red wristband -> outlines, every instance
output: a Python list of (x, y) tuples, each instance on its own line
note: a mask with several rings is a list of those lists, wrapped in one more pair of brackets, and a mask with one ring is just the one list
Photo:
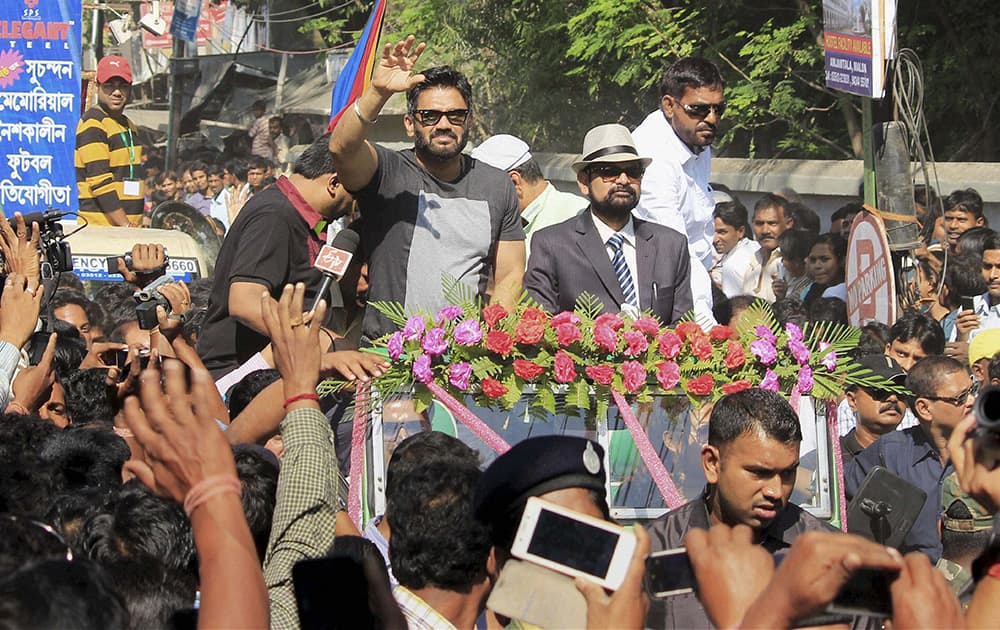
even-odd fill
[(314, 392), (308, 392), (300, 394), (291, 397), (285, 400), (282, 406), (286, 408), (291, 404), (298, 401), (303, 400), (312, 400), (318, 403), (320, 400), (319, 396)]
[(995, 563), (987, 570), (986, 575), (1000, 580), (1000, 562)]

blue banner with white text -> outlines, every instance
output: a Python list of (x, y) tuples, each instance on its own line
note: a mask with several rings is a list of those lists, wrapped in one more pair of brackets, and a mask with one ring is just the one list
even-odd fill
[(0, 4), (0, 204), (5, 214), (39, 212), (52, 208), (64, 211), (75, 211), (78, 206), (74, 164), (75, 132), (80, 118), (82, 5), (79, 0), (6, 0)]

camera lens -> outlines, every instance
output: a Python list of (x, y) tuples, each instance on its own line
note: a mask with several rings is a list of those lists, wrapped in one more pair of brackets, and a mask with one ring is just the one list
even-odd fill
[(978, 394), (973, 409), (979, 427), (986, 430), (994, 432), (1000, 432), (1000, 387), (992, 386), (985, 388)]

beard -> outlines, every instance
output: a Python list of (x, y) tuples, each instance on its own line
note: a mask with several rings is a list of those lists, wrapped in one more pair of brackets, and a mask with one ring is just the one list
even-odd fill
[[(601, 199), (597, 199), (592, 192), (589, 196), (592, 210), (599, 216), (618, 218), (626, 218), (637, 205), (639, 200), (639, 195), (633, 187), (628, 185), (616, 185), (609, 189), (606, 195)], [(615, 193), (627, 193), (628, 197), (617, 195)]]
[[(467, 145), (468, 136), (464, 131), (460, 136), (452, 131), (447, 129), (439, 129), (434, 131), (430, 134), (429, 138), (425, 138), (422, 134), (416, 133), (414, 137), (415, 150), (423, 156), (429, 157), (438, 161), (447, 161), (459, 156)], [(445, 149), (432, 144), (431, 140), (440, 136), (445, 136), (454, 139), (456, 143), (453, 148)]]

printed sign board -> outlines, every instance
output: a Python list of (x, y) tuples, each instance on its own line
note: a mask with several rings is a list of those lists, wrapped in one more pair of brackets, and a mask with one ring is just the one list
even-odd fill
[(78, 205), (74, 162), (75, 132), (80, 116), (81, 64), (81, 3), (77, 0), (7, 0), (0, 4), (0, 204), (5, 214), (39, 212), (52, 208), (64, 211), (75, 211)]
[(895, 0), (823, 0), (826, 85), (830, 88), (872, 98), (881, 98), (885, 88), (885, 61), (895, 56), (895, 37), (896, 5)]
[(876, 320), (887, 324), (895, 321), (897, 308), (892, 260), (883, 222), (880, 218), (868, 212), (861, 212), (856, 215), (850, 233), (846, 269), (846, 287), (848, 318), (851, 325), (859, 326), (871, 320)]

